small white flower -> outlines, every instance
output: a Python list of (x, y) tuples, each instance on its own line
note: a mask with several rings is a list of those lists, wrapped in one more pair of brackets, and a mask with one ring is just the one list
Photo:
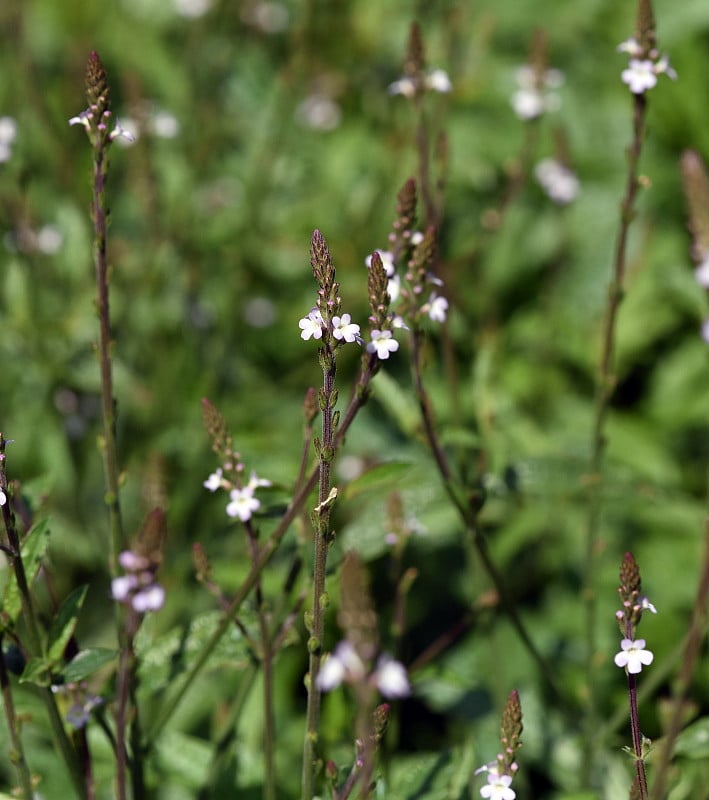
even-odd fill
[(109, 139), (112, 141), (118, 138), (120, 138), (131, 144), (136, 141), (136, 137), (128, 130), (123, 127), (118, 119), (116, 117), (116, 123), (114, 129), (109, 135)]
[(0, 488), (0, 507), (5, 505), (7, 501), (7, 497), (4, 491)]
[(426, 87), (440, 93), (447, 93), (451, 91), (452, 85), (449, 77), (446, 71), (440, 68), (432, 71), (426, 78)]
[(641, 46), (633, 36), (617, 46), (616, 50), (619, 52), (623, 52), (627, 53), (632, 57), (636, 58), (642, 54), (643, 50)]
[(127, 550), (120, 553), (118, 560), (122, 568), (129, 572), (140, 572), (149, 569), (151, 564), (149, 559), (130, 550)]
[(351, 322), (351, 315), (346, 313), (341, 316), (333, 316), (332, 320), (333, 330), (333, 335), (335, 339), (340, 340), (344, 339), (345, 342), (351, 343), (355, 341), (361, 342), (360, 329), (359, 325)]
[(218, 468), (214, 473), (210, 474), (207, 480), (203, 482), (203, 486), (212, 492), (213, 492), (225, 485), (222, 476), (223, 473), (222, 468)]
[(548, 69), (539, 77), (535, 68), (529, 65), (525, 65), (516, 70), (516, 79), (520, 88), (513, 94), (511, 101), (512, 106), (518, 118), (526, 121), (534, 119), (547, 112), (558, 110), (560, 106), (560, 98), (553, 90), (559, 88), (564, 82), (564, 75), (559, 69)]
[(209, 9), (211, 5), (211, 0), (174, 0), (174, 6), (177, 13), (186, 18), (197, 18), (203, 16)]
[(411, 234), (410, 240), (411, 244), (415, 246), (419, 245), (423, 241), (425, 237), (423, 232), (419, 231), (416, 231)]
[(698, 284), (704, 288), (709, 290), (709, 256), (707, 256), (695, 270), (695, 278)]
[(351, 642), (345, 639), (339, 642), (335, 650), (323, 663), (316, 679), (316, 686), (321, 691), (328, 691), (337, 687), (343, 682), (359, 683), (367, 676), (365, 666)]
[(374, 676), (375, 683), (382, 695), (393, 699), (406, 697), (410, 695), (411, 690), (406, 670), (402, 664), (388, 656), (384, 655), (380, 657)]
[(252, 515), (260, 506), (260, 501), (253, 496), (253, 490), (247, 486), (241, 489), (233, 489), (230, 493), (230, 498), (231, 502), (227, 505), (226, 512), (228, 516), (237, 518), (244, 522), (248, 521)]
[(263, 487), (272, 487), (272, 482), (267, 479), (259, 478), (256, 472), (252, 470), (247, 486), (248, 490), (249, 489), (253, 492), (256, 488)]
[(635, 94), (642, 94), (647, 90), (653, 88), (657, 83), (657, 76), (655, 72), (655, 67), (652, 61), (648, 59), (642, 59), (630, 58), (629, 67), (622, 72), (621, 77), (622, 81), (627, 84), (631, 92)]
[(367, 351), (371, 353), (376, 353), (379, 359), (385, 360), (389, 358), (390, 353), (396, 352), (399, 347), (399, 343), (394, 339), (391, 331), (385, 331), (373, 330), (371, 333), (372, 338), (371, 342), (367, 345)]
[(155, 110), (150, 117), (148, 123), (151, 131), (156, 137), (167, 139), (172, 139), (178, 136), (180, 131), (180, 124), (176, 117), (170, 112), (163, 110)]
[(627, 668), (628, 673), (632, 674), (636, 674), (641, 672), (643, 665), (648, 667), (653, 661), (654, 655), (651, 651), (644, 649), (646, 643), (644, 639), (633, 640), (625, 638), (621, 641), (621, 651), (617, 653), (614, 659), (614, 663), (620, 668)]
[(342, 111), (339, 105), (328, 96), (321, 94), (314, 94), (301, 101), (296, 110), (295, 115), (298, 122), (304, 126), (315, 130), (330, 131), (338, 127), (342, 118)]
[(432, 321), (442, 323), (446, 320), (448, 306), (449, 304), (447, 299), (434, 293), (433, 292), (427, 304), (428, 308), (428, 316)]
[(489, 800), (515, 800), (516, 796), (515, 791), (510, 788), (513, 778), (509, 775), (499, 775), (496, 769), (490, 768), (487, 775), (488, 784), (480, 789), (480, 795)]
[(311, 338), (318, 339), (322, 338), (324, 323), (319, 309), (313, 308), (306, 317), (302, 318), (299, 322), (299, 326), (301, 330), (301, 339), (306, 340)]
[(645, 595), (641, 599), (641, 607), (645, 610), (649, 610), (652, 614), (657, 614), (656, 608), (649, 600)]
[(400, 295), (401, 287), (401, 280), (399, 275), (394, 275), (389, 278), (387, 285), (387, 293), (389, 296), (391, 304), (392, 303), (396, 302)]
[(413, 79), (408, 77), (404, 77), (390, 84), (388, 88), (388, 93), (392, 95), (402, 95), (405, 97), (410, 98), (414, 97), (416, 90), (416, 85)]
[(17, 135), (17, 123), (15, 119), (9, 116), (2, 116), (0, 119), (0, 144), (6, 145), (8, 146), (14, 143)]
[(702, 323), (701, 333), (702, 337), (707, 344), (709, 344), (709, 317)]
[(574, 173), (554, 158), (546, 158), (537, 164), (534, 171), (535, 177), (550, 198), (557, 204), (564, 205), (575, 199), (579, 192), (580, 186), (578, 179)]
[(82, 125), (88, 131), (90, 131), (90, 121), (93, 116), (91, 112), (87, 110), (81, 112), (78, 116), (73, 117), (67, 122), (71, 126), (78, 125)]
[(398, 315), (395, 315), (392, 320), (392, 328), (399, 329), (410, 330), (402, 316)]
[[(394, 262), (394, 254), (388, 251), (377, 249), (375, 252), (379, 255), (387, 275), (390, 279), (395, 274), (396, 270)], [(366, 265), (369, 269), (371, 266), (372, 256), (370, 255), (365, 260)]]

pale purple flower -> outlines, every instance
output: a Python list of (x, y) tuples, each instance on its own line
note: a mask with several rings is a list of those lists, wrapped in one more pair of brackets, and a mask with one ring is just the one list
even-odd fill
[(225, 484), (222, 475), (223, 473), (222, 468), (218, 468), (214, 473), (210, 474), (207, 480), (203, 482), (203, 486), (212, 492), (214, 492)]
[(644, 639), (633, 640), (625, 638), (621, 641), (621, 651), (617, 653), (614, 659), (615, 664), (620, 668), (627, 668), (628, 673), (632, 674), (636, 674), (641, 672), (643, 665), (648, 667), (653, 661), (654, 655), (651, 651), (644, 649), (646, 643)]
[(259, 478), (256, 472), (252, 471), (247, 485), (247, 489), (249, 489), (253, 492), (256, 488), (263, 487), (272, 487), (272, 482), (267, 479)]
[(141, 572), (149, 569), (151, 564), (148, 558), (145, 557), (130, 550), (127, 550), (120, 553), (118, 560), (122, 568), (128, 572)]
[(117, 138), (121, 138), (132, 145), (136, 140), (135, 136), (128, 130), (123, 127), (118, 119), (116, 117), (116, 123), (112, 132), (110, 133), (109, 138), (112, 141)]
[(244, 522), (248, 521), (252, 515), (260, 506), (260, 501), (253, 496), (253, 489), (247, 486), (241, 489), (232, 489), (230, 493), (230, 503), (227, 505), (226, 512), (228, 516), (237, 518)]
[(399, 343), (394, 339), (391, 331), (385, 331), (373, 330), (371, 333), (372, 339), (367, 346), (367, 351), (371, 353), (376, 353), (379, 359), (384, 360), (388, 359), (390, 354), (397, 351), (399, 347)]
[(320, 310), (314, 307), (306, 317), (302, 318), (299, 322), (299, 326), (301, 330), (301, 339), (306, 340), (311, 338), (318, 339), (322, 338), (324, 322)]
[(656, 608), (649, 600), (645, 595), (640, 598), (641, 602), (641, 607), (645, 610), (649, 610), (653, 614), (657, 614)]
[(137, 576), (133, 574), (126, 574), (112, 579), (111, 584), (111, 595), (116, 602), (126, 603), (131, 593), (137, 588), (139, 584)]
[(165, 596), (165, 590), (160, 584), (152, 583), (134, 594), (131, 601), (131, 604), (134, 610), (139, 613), (145, 613), (149, 611), (156, 611), (163, 607)]
[(357, 341), (361, 341), (359, 325), (351, 322), (351, 315), (346, 313), (341, 316), (333, 316), (332, 320), (333, 330), (333, 335), (335, 339), (344, 341), (350, 343)]

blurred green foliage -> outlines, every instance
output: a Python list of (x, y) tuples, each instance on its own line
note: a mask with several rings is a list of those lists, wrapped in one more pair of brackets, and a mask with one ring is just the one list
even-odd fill
[[(147, 624), (162, 680), (168, 681), (170, 649), (214, 602), (194, 581), (190, 544), (202, 541), (224, 589), (234, 589), (249, 569), (242, 538), (201, 484), (216, 465), (202, 426), (199, 399), (207, 395), (228, 419), (245, 464), (289, 490), (299, 465), (302, 396), (320, 378), (313, 344), (300, 341), (297, 324), (316, 298), (307, 251), (312, 228), (323, 230), (335, 260), (346, 309), (362, 322), (367, 314), (365, 255), (386, 244), (398, 189), (417, 170), (414, 113), (405, 98), (388, 96), (387, 86), (401, 75), (410, 21), (421, 22), (429, 65), (447, 69), (454, 91), (427, 98), (430, 133), (446, 130), (450, 146), (440, 258), (451, 313), (444, 336), (432, 331), (426, 355), (429, 386), (444, 439), (464, 470), (486, 452), (488, 498), (482, 516), (492, 551), (535, 638), (579, 706), (584, 698), (580, 579), (584, 565), (585, 487), (601, 327), (631, 129), (631, 96), (619, 77), (626, 60), (614, 47), (634, 32), (635, 3), (604, 0), (478, 0), (474, 3), (294, 0), (278, 3), (214, 1), (205, 16), (183, 18), (167, 0), (5, 0), (0, 9), (0, 113), (18, 121), (10, 159), (0, 165), (0, 426), (9, 439), (8, 468), (37, 514), (51, 516), (50, 563), (59, 597), (91, 580), (80, 636), (84, 644), (112, 645), (102, 473), (96, 441), (100, 420), (88, 175), (91, 155), (82, 131), (66, 121), (84, 108), (83, 75), (88, 51), (96, 49), (107, 67), (116, 114), (140, 135), (131, 148), (112, 148), (109, 190), (115, 364), (124, 511), (130, 532), (156, 503), (168, 505), (169, 535), (161, 578), (168, 591), (167, 607)], [(407, 760), (392, 758), (383, 784), (386, 798), (466, 797), (473, 768), (495, 757), (500, 708), (511, 687), (520, 689), (526, 724), (518, 796), (568, 798), (624, 796), (625, 682), (614, 667), (617, 570), (623, 551), (633, 549), (660, 615), (646, 623), (666, 695), (695, 590), (707, 491), (709, 361), (698, 331), (707, 299), (692, 277), (678, 160), (688, 146), (709, 157), (705, 108), (709, 9), (703, 0), (655, 0), (659, 42), (680, 75), (677, 81), (662, 80), (649, 96), (648, 138), (641, 169), (649, 178), (632, 232), (628, 283), (618, 336), (618, 385), (608, 426), (608, 460), (598, 577), (602, 719), (617, 717), (590, 794), (579, 780), (585, 753), (501, 612), (481, 602), (489, 586), (445, 498), (422, 442), (404, 345), (375, 383), (375, 395), (348, 438), (345, 452), (367, 464), (397, 464), (338, 503), (331, 594), (337, 598), (336, 567), (344, 548), (358, 548), (368, 560), (385, 644), (392, 611), (385, 524), (387, 495), (396, 487), (420, 528), (405, 559), (419, 570), (409, 601), (403, 661), (412, 662), (444, 631), (466, 619), (464, 636), (413, 676), (416, 697), (402, 708), (398, 743)], [(564, 71), (560, 109), (536, 123), (535, 161), (553, 153), (555, 131), (562, 129), (582, 192), (568, 208), (555, 206), (532, 179), (525, 182), (494, 231), (485, 222), (500, 203), (529, 127), (515, 117), (509, 102), (536, 27), (549, 33), (549, 64)], [(245, 658), (236, 641), (219, 656), (224, 685), (202, 681), (152, 763), (162, 798), (194, 797), (207, 773), (187, 765), (206, 763)], [(284, 797), (296, 796), (302, 731), (304, 648), (300, 642), (277, 661), (278, 762)], [(242, 797), (258, 796), (261, 723), (255, 700), (237, 729), (238, 755), (215, 767), (214, 786), (226, 788), (237, 775)], [(335, 696), (325, 701), (323, 741), (348, 761), (352, 712)], [(46, 775), (46, 797), (60, 797), (64, 779), (41, 732), (28, 726), (33, 770)], [(709, 679), (704, 661), (693, 690), (698, 713), (709, 705)], [(655, 738), (663, 729), (651, 699), (642, 708), (645, 735)], [(99, 778), (110, 756), (100, 730), (91, 731)], [(340, 394), (345, 399), (357, 359), (342, 356)], [(60, 235), (60, 246), (44, 253), (38, 235), (48, 225)], [(678, 800), (706, 777), (706, 765), (671, 796)], [(283, 546), (291, 554), (306, 535), (300, 528)], [(278, 592), (282, 557), (266, 586)], [(5, 762), (0, 784), (14, 779)], [(690, 742), (682, 755), (698, 764)]]

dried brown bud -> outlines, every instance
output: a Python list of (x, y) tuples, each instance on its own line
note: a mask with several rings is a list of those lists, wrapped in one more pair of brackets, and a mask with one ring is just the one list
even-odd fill
[(108, 85), (106, 72), (98, 55), (95, 51), (92, 51), (89, 56), (86, 69), (86, 91), (89, 107), (99, 119), (105, 111), (109, 110), (110, 102), (110, 94)]
[(644, 54), (651, 57), (656, 45), (656, 28), (654, 16), (650, 0), (639, 0), (638, 6), (636, 39), (642, 49)]

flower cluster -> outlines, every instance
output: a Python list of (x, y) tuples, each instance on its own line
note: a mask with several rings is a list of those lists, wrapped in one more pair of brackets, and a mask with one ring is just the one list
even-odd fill
[(665, 74), (672, 79), (676, 79), (677, 75), (670, 65), (667, 55), (660, 56), (659, 52), (654, 48), (646, 49), (636, 38), (632, 37), (617, 46), (618, 52), (628, 53), (630, 57), (628, 67), (621, 73), (621, 78), (633, 94), (643, 94), (657, 84), (657, 77), (661, 74)]
[(83, 728), (88, 724), (92, 710), (104, 703), (103, 698), (88, 691), (86, 683), (82, 681), (75, 683), (55, 684), (51, 686), (51, 691), (56, 694), (66, 696), (71, 699), (71, 704), (65, 715), (65, 720), (74, 728), (78, 730)]
[(565, 205), (573, 201), (579, 193), (580, 185), (577, 176), (567, 167), (555, 158), (546, 158), (539, 162), (534, 169), (535, 178), (552, 201), (560, 205)]
[(626, 669), (629, 674), (637, 674), (641, 672), (643, 666), (648, 666), (653, 662), (654, 654), (650, 651), (645, 649), (646, 641), (635, 637), (637, 627), (645, 609), (656, 615), (657, 610), (647, 597), (641, 594), (641, 582), (639, 568), (632, 554), (626, 552), (621, 566), (620, 575), (620, 585), (618, 590), (622, 603), (622, 608), (615, 613), (623, 637), (621, 641), (621, 650), (614, 656), (614, 663), (620, 668)]
[(558, 110), (561, 104), (559, 96), (555, 90), (561, 87), (564, 82), (564, 75), (559, 69), (540, 69), (528, 64), (517, 69), (516, 74), (518, 89), (512, 96), (511, 104), (518, 118), (525, 121), (537, 119), (547, 112)]
[[(102, 132), (107, 130), (111, 112), (107, 109), (100, 114), (97, 122), (95, 119), (98, 110), (95, 104), (77, 115), (69, 119), (69, 126), (82, 125), (85, 129), (91, 138), (94, 126), (97, 130)], [(120, 120), (116, 119), (114, 129), (108, 134), (108, 140), (112, 141), (120, 137), (131, 143), (135, 141), (133, 134), (121, 126)]]
[[(440, 68), (433, 70), (426, 75), (423, 80), (423, 87), (424, 91), (434, 91), (440, 93), (448, 93), (452, 90), (452, 85), (449, 77), (446, 71)], [(394, 95), (401, 95), (409, 99), (413, 98), (417, 92), (417, 82), (413, 77), (404, 75), (400, 78), (389, 85), (388, 90), (389, 94)]]
[(338, 644), (335, 650), (324, 662), (316, 680), (316, 686), (321, 691), (330, 691), (343, 683), (356, 684), (368, 683), (375, 686), (383, 696), (394, 699), (407, 697), (411, 691), (406, 671), (402, 664), (385, 655), (380, 656), (373, 671), (369, 671), (367, 667), (351, 642), (345, 639)]
[(126, 573), (113, 579), (111, 583), (111, 593), (114, 600), (130, 607), (139, 614), (158, 610), (163, 606), (165, 597), (165, 590), (155, 579), (156, 564), (147, 557), (131, 550), (125, 550), (119, 556), (119, 563)]
[(487, 784), (480, 789), (480, 796), (489, 800), (515, 800), (516, 792), (510, 787), (519, 767), (515, 757), (522, 744), (520, 737), (523, 729), (521, 705), (518, 692), (514, 689), (508, 697), (502, 716), (500, 732), (501, 751), (495, 761), (484, 765), (475, 771), (475, 775), (487, 772)]
[[(360, 335), (360, 325), (351, 322), (351, 314), (345, 313), (340, 316), (335, 314), (332, 319), (332, 335), (337, 341), (351, 343), (356, 341), (361, 345), (363, 341)], [(307, 316), (298, 321), (301, 332), (302, 340), (315, 339), (321, 339), (326, 326), (321, 313), (317, 307), (313, 307)]]
[(219, 467), (202, 485), (210, 491), (215, 492), (221, 488), (229, 492), (229, 502), (226, 508), (227, 515), (232, 518), (237, 518), (243, 522), (247, 522), (260, 507), (260, 501), (255, 495), (256, 489), (260, 487), (269, 487), (273, 484), (267, 479), (259, 478), (256, 473), (252, 472), (248, 483), (244, 485), (238, 485), (224, 476), (223, 469)]

